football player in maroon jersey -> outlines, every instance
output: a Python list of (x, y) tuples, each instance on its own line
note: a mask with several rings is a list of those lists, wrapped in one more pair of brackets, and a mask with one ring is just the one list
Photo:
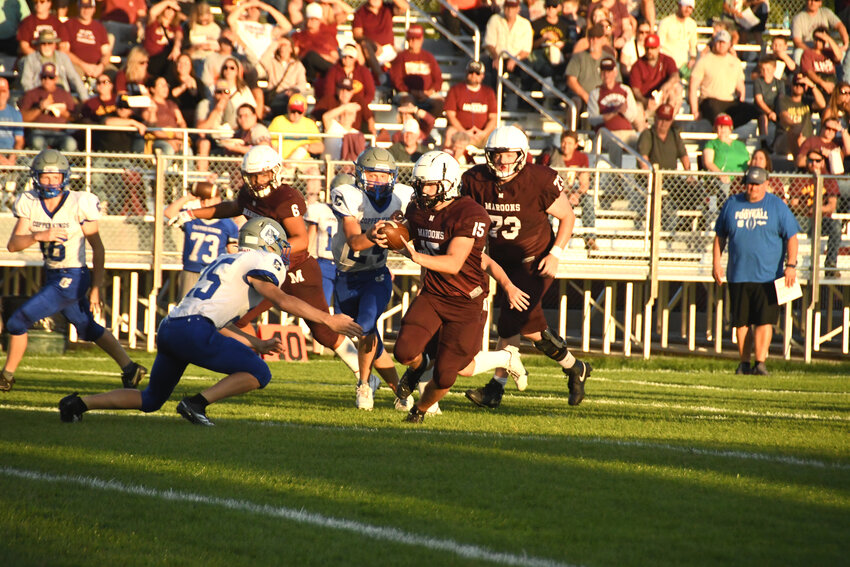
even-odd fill
[[(306, 210), (306, 204), (300, 192), (282, 181), (282, 161), (277, 151), (268, 146), (255, 146), (246, 153), (241, 166), (244, 183), (235, 200), (225, 201), (213, 206), (190, 210), (183, 210), (169, 221), (169, 225), (179, 225), (193, 218), (207, 219), (235, 217), (241, 214), (249, 218), (260, 216), (272, 218), (284, 227), (287, 239), (291, 246), (291, 258), (286, 282), (280, 287), (283, 291), (308, 303), (317, 309), (328, 311), (322, 285), (322, 275), (317, 260), (307, 252), (308, 234), (303, 215)], [(308, 325), (315, 339), (324, 346), (333, 350), (352, 371), (359, 380), (357, 349), (350, 339), (335, 332), (325, 325), (308, 321)], [(251, 322), (273, 305), (269, 301), (264, 301), (237, 322), (237, 326), (243, 330), (249, 327)], [(370, 383), (379, 380), (370, 378)]]
[[(466, 171), (462, 178), (462, 192), (484, 207), (492, 221), (488, 253), (518, 287), (529, 294), (531, 307), (524, 311), (513, 310), (506, 299), (501, 302), (497, 325), (499, 337), (498, 348), (508, 345), (519, 345), (521, 335), (532, 340), (537, 349), (560, 364), (569, 379), (569, 405), (579, 405), (584, 397), (585, 381), (592, 371), (590, 365), (575, 358), (569, 351), (565, 341), (549, 328), (542, 309), (542, 298), (554, 280), (563, 251), (571, 236), (575, 218), (567, 196), (563, 191), (563, 181), (552, 168), (542, 165), (526, 164), (529, 147), (526, 135), (515, 126), (501, 126), (493, 131), (485, 146), (487, 164), (478, 165)], [(496, 408), (500, 405), (508, 374), (502, 369), (497, 369), (491, 381), (482, 388), (466, 391), (467, 399), (482, 407)], [(548, 214), (559, 220), (558, 233), (553, 234)], [(518, 389), (524, 389), (525, 383), (517, 381)]]

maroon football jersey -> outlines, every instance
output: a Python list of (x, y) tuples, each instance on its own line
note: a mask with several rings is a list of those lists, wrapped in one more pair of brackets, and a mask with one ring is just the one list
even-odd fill
[[(249, 188), (243, 185), (237, 196), (237, 202), (241, 209), (241, 213), (249, 219), (258, 216), (263, 216), (271, 218), (283, 225), (285, 219), (292, 217), (302, 217), (306, 210), (306, 204), (301, 193), (289, 185), (285, 183), (271, 191), (269, 195), (258, 199)], [(306, 249), (298, 252), (293, 251), (290, 261), (290, 266), (294, 267), (306, 260), (309, 255)]]
[(442, 296), (463, 297), (483, 301), (489, 290), (489, 281), (481, 265), (482, 253), (487, 241), (487, 233), (490, 222), (490, 218), (484, 209), (469, 198), (462, 197), (453, 201), (439, 212), (419, 208), (415, 201), (410, 201), (405, 216), (409, 223), (411, 237), (418, 252), (431, 255), (443, 255), (447, 253), (450, 241), (455, 237), (470, 237), (475, 239), (472, 250), (458, 273), (454, 275), (450, 275), (426, 269), (423, 285), (423, 291)]
[(564, 186), (563, 181), (551, 167), (534, 164), (526, 164), (515, 177), (506, 183), (500, 183), (486, 164), (480, 164), (466, 171), (462, 177), (461, 192), (483, 206), (492, 220), (489, 236), (489, 255), (502, 266), (531, 261), (544, 253), (555, 239), (546, 211), (558, 197)]

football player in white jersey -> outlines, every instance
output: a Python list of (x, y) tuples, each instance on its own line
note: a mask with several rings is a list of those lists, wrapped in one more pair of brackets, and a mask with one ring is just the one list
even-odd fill
[[(338, 229), (338, 221), (330, 205), (320, 199), (320, 188), (308, 185), (305, 195), (306, 197), (307, 209), (303, 219), (307, 224), (309, 242), (308, 251), (317, 259), (322, 275), (322, 282), (326, 300), (329, 306), (333, 305), (333, 294), (336, 278), (336, 270), (332, 248), (332, 240)], [(341, 172), (332, 179), (330, 189), (349, 184), (353, 185), (355, 181), (352, 175)]]
[[(386, 264), (387, 254), (386, 237), (376, 231), (378, 222), (390, 220), (404, 211), (413, 195), (413, 187), (395, 182), (398, 171), (393, 157), (386, 149), (373, 147), (362, 151), (355, 163), (355, 183), (334, 188), (331, 193), (332, 209), (339, 219), (339, 229), (331, 242), (337, 269), (335, 293), (338, 308), (355, 319), (364, 328), (364, 335), (358, 343), (358, 359), (361, 378), (356, 387), (355, 406), (368, 411), (373, 408), (373, 393), (366, 380), (374, 363), (377, 371), (395, 392), (398, 376), (392, 359), (384, 349), (377, 331), (377, 320), (384, 311), (392, 295), (392, 279)], [(406, 399), (395, 406), (399, 409), (408, 410)]]
[(222, 399), (265, 387), (271, 379), (271, 372), (266, 363), (256, 353), (282, 352), (282, 343), (278, 337), (263, 340), (239, 330), (232, 322), (266, 298), (282, 310), (307, 319), (324, 323), (336, 332), (349, 336), (359, 336), (361, 328), (346, 315), (331, 315), (283, 292), (279, 287), (286, 274), (289, 259), (290, 245), (284, 238), (284, 229), (277, 221), (264, 217), (255, 217), (244, 224), (239, 234), (239, 253), (220, 256), (203, 271), (198, 282), (162, 322), (157, 333), (158, 350), (147, 388), (143, 391), (121, 390), (81, 397), (74, 393), (59, 401), (60, 419), (64, 422), (81, 421), (83, 412), (93, 409), (138, 409), (145, 412), (157, 411), (169, 397), (189, 363), (228, 375), (204, 392), (182, 399), (176, 408), (179, 414), (194, 424), (209, 426), (214, 425), (206, 415), (206, 406)]
[[(94, 342), (115, 360), (122, 369), (122, 383), (127, 388), (135, 388), (148, 370), (132, 361), (114, 336), (96, 322), (93, 313), (100, 314), (101, 304), (100, 294), (104, 279), (105, 250), (99, 232), (98, 222), (100, 215), (98, 197), (92, 193), (69, 191), (67, 187), (71, 179), (71, 169), (67, 158), (57, 150), (50, 149), (40, 152), (31, 164), (32, 189), (19, 195), (13, 208), (17, 220), (7, 246), (10, 252), (22, 251), (37, 243), (43, 255), (46, 275), (45, 285), (8, 319), (7, 328), (10, 336), (7, 359), (0, 375), (0, 391), (8, 392), (15, 382), (14, 374), (26, 351), (29, 328), (36, 322), (60, 311), (75, 327), (81, 339)], [(90, 272), (86, 263), (86, 240), (92, 246), (93, 267)]]

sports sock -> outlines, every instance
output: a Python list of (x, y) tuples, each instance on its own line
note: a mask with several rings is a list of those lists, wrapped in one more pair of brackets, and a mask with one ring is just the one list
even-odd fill
[(187, 400), (194, 406), (199, 408), (203, 411), (210, 403), (204, 398), (202, 394), (198, 393)]
[(566, 369), (572, 368), (576, 363), (576, 358), (568, 350), (566, 356), (562, 360), (558, 361), (561, 366)]
[(503, 376), (493, 375), (492, 380), (500, 384), (503, 388), (506, 386), (507, 382), (507, 375)]
[(356, 378), (360, 381), (359, 365), (357, 348), (349, 337), (344, 337), (342, 343), (333, 350), (348, 368), (354, 373)]
[(473, 360), (474, 364), (473, 373), (477, 374), (490, 371), (496, 368), (504, 368), (508, 365), (510, 358), (510, 353), (505, 350), (498, 350), (494, 351), (482, 351), (475, 355)]

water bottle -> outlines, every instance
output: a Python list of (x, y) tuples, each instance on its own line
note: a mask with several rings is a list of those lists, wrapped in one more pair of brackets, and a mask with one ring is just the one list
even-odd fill
[(790, 33), (791, 21), (790, 16), (788, 11), (787, 8), (784, 12), (783, 20), (782, 25), (783, 23), (783, 28), (784, 30), (788, 30)]

